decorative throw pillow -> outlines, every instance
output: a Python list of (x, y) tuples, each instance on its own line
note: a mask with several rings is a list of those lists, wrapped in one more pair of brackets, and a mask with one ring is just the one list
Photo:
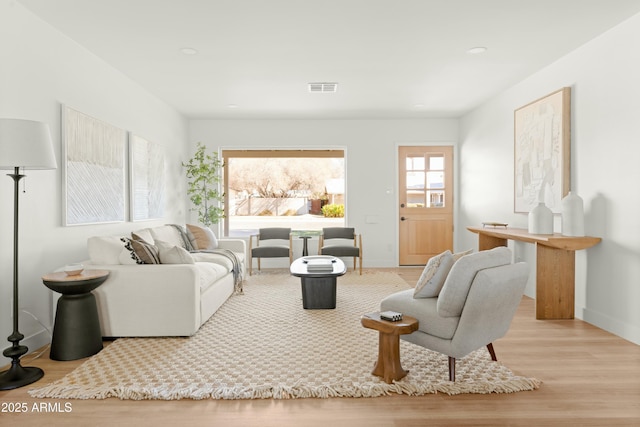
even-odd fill
[(119, 237), (115, 236), (94, 236), (89, 238), (87, 242), (89, 257), (92, 264), (118, 264), (120, 254), (123, 249), (123, 244)]
[(190, 224), (186, 224), (187, 234), (192, 245), (196, 250), (210, 250), (218, 248), (218, 242), (216, 237), (212, 230), (207, 227), (203, 227)]
[(440, 254), (429, 259), (416, 285), (413, 297), (416, 298), (428, 298), (437, 297), (454, 262), (453, 256), (451, 252), (448, 250)]
[(473, 253), (473, 249), (468, 249), (468, 250), (461, 252), (455, 253), (453, 254), (454, 262), (458, 261), (461, 257), (468, 255), (472, 253)]
[(131, 236), (133, 240), (139, 240), (144, 241), (151, 244), (155, 244), (155, 242), (151, 232), (151, 231), (150, 227), (145, 229), (138, 230), (136, 231), (131, 233)]
[(179, 246), (174, 246), (169, 243), (161, 241), (156, 240), (156, 244), (158, 248), (159, 254), (160, 263), (165, 264), (194, 264), (195, 260), (187, 250)]
[(123, 246), (121, 250), (121, 252), (119, 256), (119, 264), (126, 265), (134, 265), (139, 263), (139, 258), (128, 249), (127, 248)]
[(135, 260), (137, 264), (160, 264), (158, 249), (154, 246), (142, 240), (135, 240), (127, 238), (121, 238), (125, 245), (125, 248), (130, 251), (133, 259)]

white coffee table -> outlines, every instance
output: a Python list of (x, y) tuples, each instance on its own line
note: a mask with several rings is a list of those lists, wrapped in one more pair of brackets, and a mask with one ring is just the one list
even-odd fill
[[(346, 272), (346, 267), (344, 263), (341, 259), (330, 256), (311, 256), (309, 257), (304, 257), (294, 260), (290, 267), (290, 271), (291, 275), (301, 278), (301, 285), (304, 309), (335, 309), (336, 305), (337, 281), (337, 277), (344, 275)], [(309, 272), (307, 268), (308, 260), (319, 257), (330, 259), (333, 267), (332, 271), (327, 271)]]

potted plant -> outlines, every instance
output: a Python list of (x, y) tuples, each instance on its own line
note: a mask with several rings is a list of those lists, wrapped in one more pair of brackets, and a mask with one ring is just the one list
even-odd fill
[(325, 193), (313, 193), (313, 194), (310, 200), (310, 204), (309, 213), (316, 215), (321, 215), (323, 206), (325, 206), (328, 202), (328, 196), (325, 191)]
[(218, 223), (221, 218), (224, 218), (224, 210), (221, 206), (224, 199), (224, 193), (219, 191), (219, 185), (221, 181), (221, 176), (219, 172), (224, 165), (217, 152), (212, 155), (206, 153), (206, 147), (199, 142), (194, 156), (186, 163), (182, 162), (182, 166), (186, 169), (186, 174), (188, 181), (188, 187), (187, 192), (193, 205), (192, 211), (198, 212), (198, 219), (204, 226), (208, 227), (212, 224)]

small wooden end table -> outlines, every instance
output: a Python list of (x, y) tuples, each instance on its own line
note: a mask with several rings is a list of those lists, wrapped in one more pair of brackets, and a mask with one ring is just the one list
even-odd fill
[(372, 374), (383, 378), (386, 383), (390, 384), (395, 380), (399, 380), (405, 377), (409, 371), (402, 368), (400, 361), (399, 336), (412, 333), (418, 329), (419, 323), (416, 318), (404, 315), (402, 320), (393, 322), (391, 321), (381, 320), (379, 312), (366, 314), (361, 317), (361, 323), (364, 327), (379, 331), (379, 349), (378, 358), (373, 370)]
[(68, 275), (64, 272), (56, 272), (47, 274), (42, 277), (43, 283), (50, 289), (63, 295), (58, 299), (50, 355), (51, 359), (60, 361), (75, 360), (96, 354), (103, 348), (100, 324), (95, 297), (91, 292), (103, 283), (108, 278), (109, 270), (85, 270), (78, 275)]

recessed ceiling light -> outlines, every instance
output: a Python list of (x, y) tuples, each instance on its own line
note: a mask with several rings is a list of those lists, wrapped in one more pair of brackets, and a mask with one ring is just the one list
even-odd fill
[(229, 104), (228, 103), (227, 108), (233, 109), (238, 108), (238, 105), (234, 104)]
[(183, 54), (188, 55), (194, 55), (198, 53), (198, 52), (196, 49), (192, 48), (183, 48), (180, 50)]
[(479, 46), (480, 47), (474, 47), (467, 50), (467, 53), (472, 54), (479, 54), (483, 53), (487, 51), (487, 49), (488, 48)]

